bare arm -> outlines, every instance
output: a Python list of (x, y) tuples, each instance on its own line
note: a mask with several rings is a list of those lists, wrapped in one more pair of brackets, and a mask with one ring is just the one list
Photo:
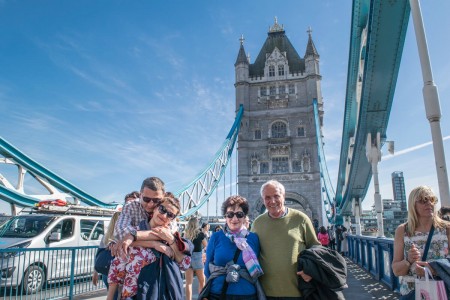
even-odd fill
[(407, 260), (404, 254), (404, 242), (405, 224), (400, 224), (397, 228), (395, 232), (394, 243), (394, 254), (392, 264), (393, 273), (397, 276), (402, 276), (407, 275), (411, 265)]

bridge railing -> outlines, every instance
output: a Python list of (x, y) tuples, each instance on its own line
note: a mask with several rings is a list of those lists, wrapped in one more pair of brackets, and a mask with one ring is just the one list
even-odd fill
[(348, 258), (371, 274), (375, 279), (383, 283), (392, 290), (399, 290), (399, 280), (393, 273), (391, 263), (393, 259), (394, 244), (394, 240), (389, 238), (380, 238), (368, 236), (347, 235), (349, 246)]
[(106, 288), (101, 279), (96, 287), (92, 283), (92, 278), (95, 255), (98, 246), (86, 246), (84, 247), (33, 248), (14, 248), (0, 249), (0, 299), (56, 299), (67, 298), (72, 299), (78, 295)]

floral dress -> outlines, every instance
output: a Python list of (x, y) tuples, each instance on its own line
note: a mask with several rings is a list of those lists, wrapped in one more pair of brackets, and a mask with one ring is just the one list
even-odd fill
[[(151, 249), (138, 246), (136, 247), (129, 247), (129, 254), (127, 258), (123, 259), (120, 257), (115, 257), (111, 263), (110, 269), (108, 275), (108, 284), (123, 284), (121, 299), (127, 299), (132, 297), (137, 294), (138, 288), (137, 284), (139, 275), (142, 268), (156, 261), (157, 258)], [(190, 265), (190, 256), (185, 256), (183, 260), (178, 265), (181, 270), (187, 270)], [(143, 228), (140, 230), (148, 230), (148, 228)], [(135, 228), (139, 231), (139, 226)]]
[[(435, 228), (433, 236), (430, 245), (427, 256), (427, 261), (431, 261), (443, 258), (449, 257), (449, 250), (448, 239), (446, 231), (446, 228)], [(422, 257), (424, 251), (425, 245), (427, 241), (428, 237), (428, 233), (424, 233), (416, 231), (414, 235), (409, 238), (405, 231), (404, 240), (404, 254), (407, 258), (407, 253), (414, 243), (419, 250)], [(408, 275), (400, 276), (400, 294), (405, 295), (412, 291), (415, 287), (415, 269), (416, 265), (412, 264), (409, 270)]]

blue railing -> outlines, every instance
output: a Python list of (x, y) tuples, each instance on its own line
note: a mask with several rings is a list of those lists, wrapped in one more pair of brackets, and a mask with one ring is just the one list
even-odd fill
[(72, 299), (78, 295), (99, 290), (105, 288), (104, 283), (100, 280), (96, 287), (92, 283), (92, 278), (95, 255), (98, 246), (86, 246), (84, 247), (32, 248), (16, 248), (0, 249), (0, 299), (54, 299), (67, 298)]
[(371, 274), (376, 280), (380, 281), (386, 285), (392, 290), (399, 290), (399, 282), (397, 277), (393, 274), (391, 263), (393, 259), (394, 243), (394, 239), (384, 238), (380, 238), (368, 236), (364, 236), (348, 235), (347, 240), (348, 238), (349, 247), (348, 258)]

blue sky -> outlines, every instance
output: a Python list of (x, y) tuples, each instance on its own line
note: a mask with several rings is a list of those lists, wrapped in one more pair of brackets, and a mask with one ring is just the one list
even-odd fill
[[(332, 181), (336, 184), (341, 137), (347, 69), (352, 1), (80, 1), (0, 1), (0, 135), (29, 156), (85, 191), (106, 202), (121, 201), (126, 193), (139, 188), (143, 177), (158, 175), (165, 181), (169, 190), (176, 190), (188, 182), (208, 164), (221, 145), (234, 120), (234, 64), (239, 48), (239, 37), (244, 34), (246, 50), (254, 61), (276, 16), (299, 54), (303, 57), (307, 40), (306, 30), (311, 26), (313, 39), (320, 55), (325, 114), (324, 121), (325, 150)], [(382, 198), (392, 198), (391, 172), (404, 171), (407, 193), (418, 184), (428, 184), (438, 191), (432, 146), (424, 144), (431, 141), (430, 127), (425, 115), (421, 89), (423, 85), (412, 23), (410, 21), (388, 131), (388, 140), (394, 140), (398, 154), (382, 161), (379, 166)], [(450, 43), (448, 39), (450, 2), (446, 0), (421, 1), (435, 83), (439, 89), (442, 117), (441, 125), (444, 138), (450, 136), (450, 81), (448, 77), (450, 73)], [(363, 203), (366, 209), (373, 203), (373, 186)], [(450, 158), (449, 139), (444, 142), (448, 164)], [(9, 209), (5, 202), (0, 202), (0, 209)]]

